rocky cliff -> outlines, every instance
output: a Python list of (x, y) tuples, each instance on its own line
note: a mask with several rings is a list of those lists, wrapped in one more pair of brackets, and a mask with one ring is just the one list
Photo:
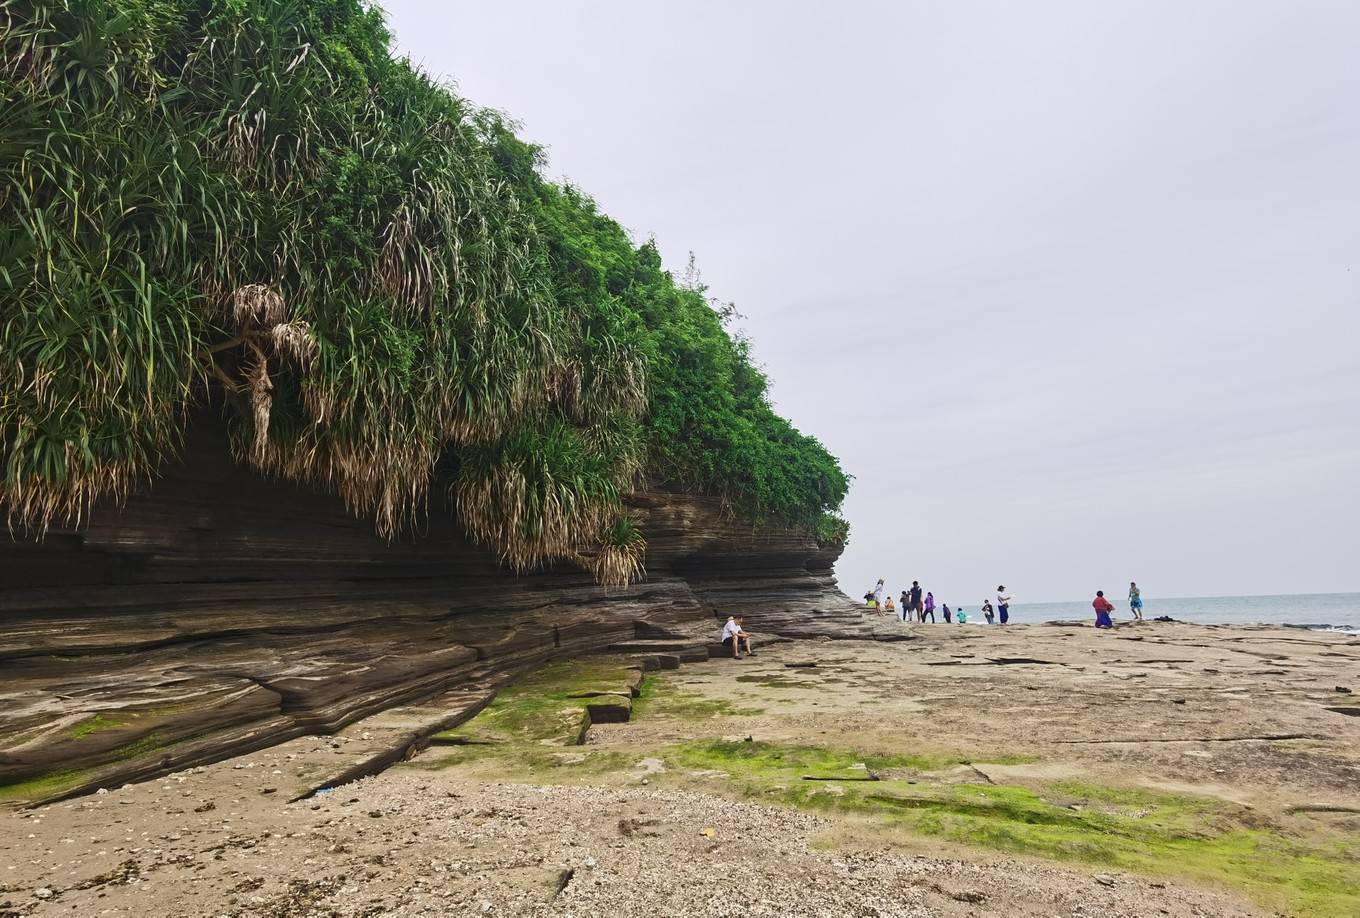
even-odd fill
[(181, 462), (121, 508), (100, 508), (77, 530), (52, 530), (39, 542), (12, 533), (0, 546), (0, 798), (24, 801), (65, 795), (241, 753), (305, 733), (327, 733), (379, 711), (469, 687), (487, 689), (550, 657), (608, 651), (634, 655), (648, 667), (705, 654), (725, 614), (743, 612), (752, 631), (791, 636), (874, 637), (877, 623), (837, 591), (831, 569), (837, 554), (792, 531), (757, 531), (710, 498), (657, 490), (633, 496), (648, 540), (647, 581), (625, 588), (599, 588), (587, 574), (563, 567), (517, 578), (465, 540), (445, 515), (433, 511), (419, 537), (389, 544), (332, 497), (262, 478), (230, 461), (221, 424), (205, 419), (195, 423)]

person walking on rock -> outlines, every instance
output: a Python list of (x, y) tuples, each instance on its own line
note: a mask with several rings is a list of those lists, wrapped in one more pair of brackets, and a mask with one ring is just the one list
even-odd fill
[(935, 602), (932, 592), (927, 592), (925, 598), (922, 612), (921, 621), (924, 622), (926, 615), (930, 615), (931, 623), (935, 623), (935, 614), (934, 616)]
[(945, 624), (952, 623), (951, 615), (951, 611), (947, 604), (942, 604), (942, 617)]
[(1000, 624), (1004, 625), (1008, 622), (1009, 616), (1009, 605), (1012, 599), (1010, 595), (1006, 594), (1004, 585), (999, 585), (997, 589), (997, 610)]
[(900, 599), (900, 618), (902, 622), (907, 622), (911, 620), (911, 614), (910, 599), (908, 591), (904, 589), (901, 594)]
[(1135, 582), (1131, 582), (1129, 589), (1129, 598), (1130, 610), (1135, 620), (1143, 620), (1142, 610), (1143, 604), (1140, 591)]
[(919, 621), (924, 622), (923, 608), (922, 603), (922, 590), (918, 581), (913, 581), (910, 591), (910, 607)]
[(1114, 609), (1113, 605), (1104, 597), (1103, 591), (1098, 591), (1092, 604), (1095, 611), (1095, 623), (1094, 627), (1112, 629), (1113, 623), (1110, 614)]

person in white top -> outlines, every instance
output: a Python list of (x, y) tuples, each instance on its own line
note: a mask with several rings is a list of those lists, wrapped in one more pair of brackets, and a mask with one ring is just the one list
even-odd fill
[(1009, 616), (1009, 606), (1012, 600), (1012, 596), (1006, 593), (1004, 585), (999, 585), (997, 589), (997, 611), (1000, 624), (1004, 625), (1008, 622)]
[(742, 629), (743, 616), (729, 616), (723, 630), (722, 641), (724, 648), (731, 648), (734, 659), (741, 659), (741, 646), (745, 644), (747, 656), (754, 656), (751, 646), (751, 639), (749, 634)]

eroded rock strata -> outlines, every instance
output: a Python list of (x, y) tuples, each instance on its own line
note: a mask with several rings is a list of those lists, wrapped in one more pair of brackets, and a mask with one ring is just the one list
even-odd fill
[(14, 802), (49, 798), (221, 758), (306, 733), (326, 733), (385, 709), (452, 693), (472, 705), (502, 681), (547, 658), (611, 650), (652, 658), (701, 657), (716, 635), (719, 616), (742, 611), (755, 631), (787, 636), (875, 637), (877, 624), (836, 590), (831, 567), (837, 555), (795, 532), (752, 528), (713, 499), (657, 489), (633, 497), (648, 540), (647, 581), (628, 588), (599, 588), (587, 574), (563, 567), (517, 578), (465, 540), (445, 514), (432, 512), (420, 537), (389, 544), (349, 514), (336, 498), (260, 477), (231, 461), (220, 424), (204, 419), (194, 425), (183, 460), (121, 508), (99, 508), (79, 530), (51, 530), (41, 542), (15, 534), (0, 544), (0, 672), (0, 792)]

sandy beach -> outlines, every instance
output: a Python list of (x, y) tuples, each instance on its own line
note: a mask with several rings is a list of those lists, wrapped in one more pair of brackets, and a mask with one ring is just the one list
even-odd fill
[(1078, 624), (1001, 627), (908, 626), (915, 639), (906, 642), (788, 641), (761, 648), (756, 659), (695, 662), (642, 680), (628, 722), (578, 727), (583, 706), (630, 693), (602, 684), (629, 661), (600, 659), (555, 666), (417, 755), (378, 774), (310, 796), (300, 796), (374, 738), (374, 725), (360, 723), (333, 737), (303, 737), (244, 757), (27, 811), (4, 811), (0, 915), (281, 916), (472, 915), (1088, 915), (1352, 915), (1360, 904), (1360, 639), (1288, 629), (1146, 623), (1103, 634)]

